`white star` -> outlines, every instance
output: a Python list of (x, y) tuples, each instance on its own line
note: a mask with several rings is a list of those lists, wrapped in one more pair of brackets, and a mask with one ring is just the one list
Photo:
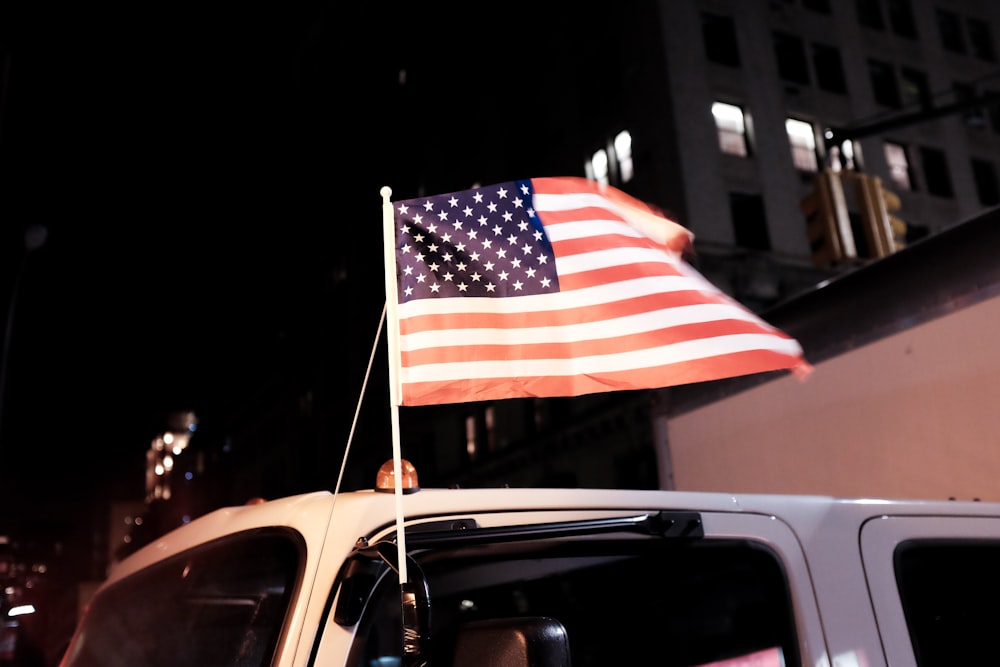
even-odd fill
[(397, 210), (398, 210), (399, 214), (401, 215), (405, 215), (408, 211), (408, 206), (405, 204), (400, 204)]
[(497, 192), (498, 196), (502, 199), (506, 198), (507, 194), (507, 190), (501, 187)]
[(468, 286), (464, 283), (458, 283), (458, 288), (460, 292), (466, 292), (468, 288)]
[(430, 211), (432, 211), (434, 207), (433, 203), (429, 200), (427, 200), (424, 205), (424, 209), (429, 212)]
[(541, 282), (542, 286), (546, 288), (550, 287), (550, 280), (547, 276), (541, 280)]
[(489, 283), (485, 286), (487, 291), (491, 293), (495, 292), (496, 287), (493, 283)]
[(452, 208), (457, 207), (458, 201), (456, 197), (453, 196), (448, 200), (450, 205)]
[(520, 291), (522, 289), (523, 285), (524, 284), (519, 281), (515, 281), (515, 283), (513, 283), (513, 285), (516, 291)]
[(521, 208), (523, 204), (523, 200), (521, 198), (517, 197), (513, 200), (513, 201), (515, 208)]
[(481, 275), (478, 272), (474, 273), (470, 276), (474, 283), (475, 282), (479, 282), (481, 279)]
[(432, 293), (438, 293), (440, 289), (440, 288), (439, 284), (435, 283), (429, 286)]
[(477, 203), (482, 203), (483, 199), (483, 195), (479, 192), (476, 192), (474, 196), (474, 201)]

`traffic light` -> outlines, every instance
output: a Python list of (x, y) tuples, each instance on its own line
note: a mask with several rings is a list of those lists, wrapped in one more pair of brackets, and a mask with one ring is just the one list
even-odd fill
[(812, 191), (800, 201), (800, 209), (807, 219), (807, 234), (814, 263), (820, 267), (826, 267), (857, 257), (856, 249), (840, 174), (828, 168), (816, 173)]
[(857, 185), (859, 209), (866, 236), (874, 257), (883, 257), (897, 251), (905, 246), (907, 227), (906, 222), (892, 213), (901, 209), (901, 201), (898, 195), (884, 188), (880, 177), (860, 173)]

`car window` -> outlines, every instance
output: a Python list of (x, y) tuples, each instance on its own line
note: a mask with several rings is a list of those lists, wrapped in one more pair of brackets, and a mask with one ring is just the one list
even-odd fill
[(894, 553), (894, 564), (900, 597), (917, 664), (921, 667), (948, 667), (965, 664), (991, 664), (996, 658), (996, 630), (1000, 625), (1000, 610), (996, 603), (1000, 596), (1000, 540), (942, 539), (910, 539), (899, 544)]
[(67, 653), (67, 667), (176, 667), (180, 665), (268, 665), (272, 659), (301, 568), (303, 546), (298, 535), (289, 531), (269, 530), (238, 534), (166, 560), (126, 578), (99, 594), (92, 602)]
[[(518, 617), (551, 617), (565, 626), (574, 667), (620, 664), (646, 664), (654, 654), (655, 664), (670, 667), (693, 667), (754, 655), (759, 665), (800, 665), (789, 591), (780, 561), (766, 546), (751, 540), (733, 539), (672, 540), (652, 538), (615, 540), (593, 539), (544, 541), (428, 551), (415, 557), (430, 597), (429, 628), (431, 664), (449, 665), (457, 631), (466, 624), (487, 619)], [(356, 633), (355, 665), (398, 664), (401, 648), (399, 582), (390, 571), (377, 588)]]

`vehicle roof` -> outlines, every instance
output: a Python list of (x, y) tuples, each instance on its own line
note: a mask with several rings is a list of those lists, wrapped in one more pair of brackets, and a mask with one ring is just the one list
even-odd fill
[[(957, 501), (897, 500), (798, 495), (604, 489), (499, 488), (493, 489), (425, 489), (402, 496), (402, 510), (408, 522), (433, 517), (458, 517), (471, 514), (534, 511), (653, 511), (673, 509), (706, 512), (743, 512), (776, 516), (801, 532), (821, 524), (828, 527), (831, 520), (859, 524), (872, 517), (887, 515), (931, 515), (1000, 516), (1000, 503)], [(284, 527), (301, 533), (308, 548), (320, 548), (331, 524), (352, 543), (358, 538), (393, 526), (396, 515), (395, 494), (368, 490), (343, 493), (335, 497), (330, 491), (318, 491), (264, 502), (217, 509), (155, 540), (115, 566), (108, 581), (119, 579), (157, 560), (226, 535), (266, 527)]]

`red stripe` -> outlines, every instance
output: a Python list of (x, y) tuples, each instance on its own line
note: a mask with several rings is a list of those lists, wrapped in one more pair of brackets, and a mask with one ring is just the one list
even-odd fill
[(650, 295), (574, 309), (507, 314), (454, 312), (406, 317), (400, 320), (400, 332), (405, 335), (426, 331), (430, 332), (472, 328), (495, 328), (499, 329), (549, 327), (596, 322), (658, 310), (686, 306), (725, 302), (719, 296), (690, 291), (678, 291)]
[(553, 251), (558, 256), (566, 256), (610, 249), (618, 250), (624, 248), (651, 248), (663, 251), (664, 247), (647, 237), (635, 237), (623, 234), (602, 234), (598, 235), (562, 240), (553, 242)]
[(628, 352), (688, 341), (734, 334), (761, 333), (762, 329), (757, 323), (739, 320), (722, 320), (724, 321), (694, 323), (656, 330), (617, 336), (611, 338), (566, 342), (555, 342), (528, 344), (515, 341), (510, 344), (482, 345), (452, 345), (401, 352), (402, 367), (454, 362), (511, 361), (549, 359), (565, 359), (605, 355)]
[(708, 381), (754, 373), (788, 369), (800, 362), (799, 358), (767, 350), (758, 350), (730, 354), (719, 357), (654, 366), (642, 369), (602, 374), (598, 376), (495, 378), (470, 379), (442, 382), (405, 383), (402, 388), (402, 404), (407, 406), (531, 397), (570, 396), (611, 391), (647, 389)]
[[(559, 276), (559, 283), (560, 291), (564, 292), (640, 278), (651, 277), (675, 277), (684, 275), (673, 266), (667, 263), (653, 262), (637, 262), (632, 264), (612, 266), (575, 273), (571, 273)], [(704, 300), (699, 298), (698, 302)]]

